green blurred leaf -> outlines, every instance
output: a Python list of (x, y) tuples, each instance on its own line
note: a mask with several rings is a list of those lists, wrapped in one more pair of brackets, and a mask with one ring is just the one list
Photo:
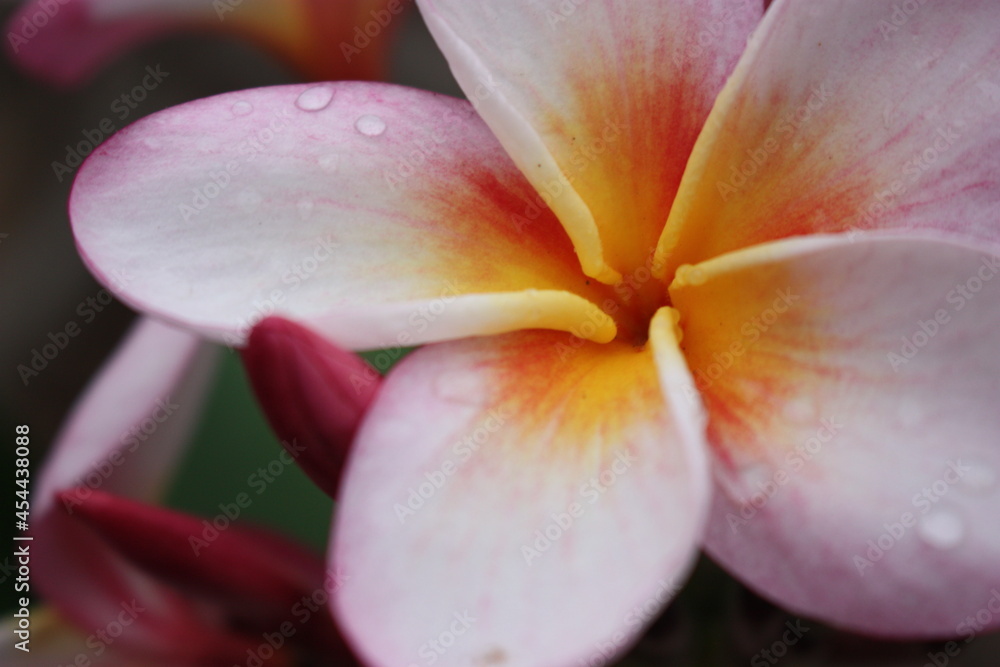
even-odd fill
[(268, 426), (248, 384), (237, 354), (228, 351), (224, 356), (216, 385), (211, 392), (204, 416), (166, 502), (171, 507), (210, 519), (221, 516), (220, 525), (226, 521), (222, 507), (235, 505), (241, 493), (249, 497), (249, 507), (240, 508), (239, 522), (250, 521), (272, 527), (321, 551), (325, 550), (332, 512), (333, 502), (316, 487), (294, 463), (286, 463), (289, 458)]

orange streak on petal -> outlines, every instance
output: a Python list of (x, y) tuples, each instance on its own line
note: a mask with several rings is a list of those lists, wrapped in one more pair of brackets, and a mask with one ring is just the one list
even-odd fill
[[(620, 438), (614, 434), (627, 434), (639, 424), (655, 424), (664, 418), (665, 408), (651, 350), (617, 342), (598, 344), (565, 334), (536, 331), (505, 339), (511, 347), (517, 347), (517, 354), (507, 354), (494, 370), (495, 395), (505, 410), (521, 416), (521, 427), (528, 433), (551, 433), (550, 439), (592, 457), (607, 453), (605, 449), (615, 447)], [(567, 452), (551, 451), (552, 456), (563, 456)]]

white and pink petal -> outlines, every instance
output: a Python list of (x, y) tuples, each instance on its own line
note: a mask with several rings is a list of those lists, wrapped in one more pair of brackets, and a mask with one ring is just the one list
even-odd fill
[(680, 270), (670, 293), (681, 314), (685, 354), (709, 415), (708, 437), (715, 464), (716, 493), (705, 547), (713, 557), (762, 595), (789, 610), (859, 632), (897, 638), (967, 636), (970, 621), (995, 629), (1000, 615), (979, 615), (1000, 583), (1000, 535), (995, 516), (1000, 494), (1000, 410), (1000, 255), (997, 248), (947, 238), (873, 234), (857, 239), (838, 234), (786, 240), (738, 251)]
[(960, 3), (881, 0), (854, 0), (820, 3), (809, 0), (778, 0), (770, 8), (719, 98), (696, 144), (658, 250), (657, 266), (668, 276), (680, 264), (693, 263), (757, 243), (804, 234), (888, 230), (948, 231), (991, 242), (1000, 241), (996, 212), (1000, 199), (1000, 66), (1000, 5), (990, 0), (972, 0)]
[(198, 416), (214, 367), (215, 351), (195, 337), (151, 320), (139, 320), (121, 347), (92, 382), (57, 437), (53, 451), (40, 474), (31, 514), (33, 586), (68, 620), (89, 631), (102, 629), (136, 600), (146, 609), (120, 638), (119, 645), (156, 651), (162, 657), (176, 657), (232, 655), (240, 643), (204, 632), (204, 617), (167, 588), (149, 581), (92, 532), (73, 519), (73, 512), (99, 489), (135, 499), (154, 500), (164, 492)]
[(759, 0), (678, 1), (618, 3), (608, 0), (581, 2), (418, 0), (423, 16), (466, 94), (535, 188), (546, 195), (572, 240), (586, 274), (610, 284), (648, 262), (666, 220), (691, 149), (713, 104), (764, 9)]
[(434, 94), (381, 84), (332, 83), (313, 86), (286, 86), (231, 93), (186, 104), (143, 119), (106, 142), (81, 168), (71, 197), (70, 212), (80, 252), (96, 275), (130, 305), (231, 344), (242, 344), (253, 325), (267, 315), (280, 314), (303, 323), (341, 345), (356, 349), (384, 348), (526, 328), (550, 328), (577, 332), (601, 342), (613, 339), (616, 324), (595, 305), (608, 297), (608, 289), (584, 278), (562, 228), (467, 103)]
[(654, 323), (652, 347), (640, 350), (619, 342), (601, 346), (557, 332), (527, 332), (423, 347), (391, 371), (362, 426), (346, 472), (330, 556), (346, 577), (334, 600), (338, 619), (359, 655), (372, 665), (420, 664), (433, 653), (440, 664), (570, 665), (623, 652), (678, 588), (697, 551), (708, 489), (700, 406), (678, 393), (689, 381), (667, 311)]

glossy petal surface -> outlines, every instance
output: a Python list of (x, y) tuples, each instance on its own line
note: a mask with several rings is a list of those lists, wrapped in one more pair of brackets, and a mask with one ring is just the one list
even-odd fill
[(995, 213), (1000, 200), (1000, 42), (1000, 5), (989, 0), (902, 3), (891, 0), (847, 0), (840, 2), (775, 1), (715, 106), (698, 141), (659, 249), (666, 275), (681, 263), (693, 263), (756, 243), (810, 233), (895, 229), (955, 231), (994, 243), (1000, 239)]
[(435, 39), (448, 58), (456, 78), (521, 169), (555, 211), (571, 236), (586, 274), (609, 283), (647, 263), (663, 227), (691, 148), (714, 101), (763, 11), (759, 1), (726, 0), (619, 3), (603, 0), (580, 2), (421, 0), (418, 4)]
[(582, 296), (599, 303), (606, 294), (584, 279), (562, 229), (493, 138), (467, 102), (383, 84), (341, 83), (266, 88), (203, 99), (146, 118), (114, 136), (82, 166), (71, 198), (71, 215), (78, 244), (91, 269), (127, 302), (234, 345), (242, 343), (253, 324), (269, 314), (285, 314), (350, 349), (388, 347), (524, 328), (585, 329), (596, 341), (614, 338), (615, 323)]
[[(671, 388), (690, 380), (677, 349), (667, 312), (654, 324), (652, 351), (621, 344), (595, 345), (557, 332), (532, 332), (426, 347), (406, 358), (389, 375), (362, 427), (347, 470), (331, 556), (348, 578), (334, 599), (339, 621), (360, 655), (373, 665), (419, 664), (435, 651), (442, 665), (497, 663), (528, 665), (572, 664), (599, 656), (598, 645), (608, 643), (621, 652), (673, 594), (696, 552), (707, 488), (699, 409)], [(440, 654), (440, 637), (454, 645)]]
[(852, 243), (843, 235), (781, 241), (726, 255), (680, 271), (671, 292), (683, 319), (685, 354), (709, 413), (709, 441), (714, 455), (717, 490), (706, 548), (725, 568), (786, 609), (857, 631), (895, 637), (964, 636), (963, 622), (989, 602), (992, 588), (1000, 585), (1000, 532), (996, 528), (1000, 462), (1000, 356), (1000, 257), (983, 249), (948, 240), (901, 237), (865, 238)]

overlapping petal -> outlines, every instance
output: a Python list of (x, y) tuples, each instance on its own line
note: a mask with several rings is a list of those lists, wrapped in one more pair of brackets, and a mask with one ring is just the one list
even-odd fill
[[(165, 587), (150, 584), (92, 533), (72, 519), (72, 513), (96, 487), (135, 499), (152, 500), (164, 492), (198, 413), (213, 367), (213, 351), (195, 337), (150, 320), (140, 320), (121, 349), (96, 378), (62, 430), (33, 495), (31, 522), (33, 537), (32, 582), (51, 604), (79, 628), (102, 629), (137, 597), (149, 607), (117, 642), (122, 646), (155, 648), (160, 656), (232, 655), (233, 642), (203, 632), (203, 620)], [(78, 491), (60, 502), (55, 494), (68, 488)]]
[[(730, 570), (789, 609), (857, 630), (899, 637), (960, 635), (1000, 583), (1000, 537), (988, 528), (997, 497), (1000, 364), (994, 357), (1000, 314), (996, 224), (995, 89), (1000, 44), (986, 28), (997, 11), (984, 0), (958, 5), (848, 0), (834, 7), (800, 0), (777, 0), (686, 159), (710, 104), (760, 14), (760, 3), (708, 2), (621, 9), (609, 2), (476, 4), (425, 0), (422, 8), (473, 104), (387, 86), (328, 84), (249, 91), (196, 102), (143, 121), (109, 141), (81, 170), (71, 207), (78, 243), (91, 267), (131, 305), (238, 345), (255, 321), (276, 312), (293, 317), (344, 346), (363, 349), (507, 334), (428, 347), (407, 359), (389, 378), (362, 427), (347, 477), (331, 558), (348, 576), (335, 606), (356, 648), (374, 664), (445, 663), (567, 664), (612, 655), (629, 644), (685, 571), (700, 532), (703, 493), (701, 394), (707, 404), (717, 490), (707, 549)], [(607, 284), (644, 265), (665, 277), (684, 262), (670, 291), (684, 334), (682, 360), (669, 309), (656, 314), (648, 348), (616, 341)], [(791, 236), (848, 230), (882, 230), (866, 236)]]
[(639, 349), (618, 342), (600, 346), (557, 332), (526, 332), (426, 347), (412, 354), (391, 372), (363, 424), (346, 472), (331, 556), (347, 577), (334, 602), (339, 620), (361, 656), (375, 666), (417, 663), (551, 665), (609, 658), (626, 647), (672, 595), (696, 551), (707, 489), (700, 406), (686, 401), (677, 391), (690, 378), (677, 348), (670, 314), (665, 310), (653, 326), (651, 348)]
[(730, 0), (617, 3), (609, 1), (546, 3), (529, 0), (469, 3), (462, 0), (420, 0), (421, 11), (460, 84), (521, 169), (556, 212), (573, 240), (585, 273), (609, 283), (647, 263), (662, 230), (691, 149), (716, 96), (731, 71), (763, 9), (759, 1)]
[(685, 354), (710, 416), (708, 434), (716, 465), (717, 490), (706, 548), (730, 571), (787, 609), (859, 631), (899, 637), (964, 636), (976, 625), (997, 628), (1000, 616), (979, 614), (1000, 584), (1000, 534), (995, 530), (1000, 462), (998, 399), (1000, 395), (1000, 256), (993, 250), (951, 240), (871, 235), (852, 243), (844, 234), (780, 241), (733, 253), (679, 271), (671, 293), (683, 319)]
[(397, 18), (404, 10), (404, 0), (33, 0), (25, 4), (8, 23), (6, 45), (14, 60), (34, 75), (62, 86), (83, 83), (114, 57), (142, 42), (181, 31), (213, 31), (243, 35), (271, 50), (308, 77), (313, 79), (378, 78), (383, 74), (388, 40), (396, 28)]
[(1000, 5), (986, 0), (957, 3), (853, 0), (833, 3), (789, 0), (774, 3), (721, 95), (696, 146), (660, 246), (658, 267), (667, 275), (679, 264), (703, 261), (718, 254), (758, 243), (801, 234), (885, 229), (950, 230), (992, 242), (1000, 240), (996, 216), (1000, 187), (1000, 37), (995, 28), (1000, 17)]
[[(89, 386), (56, 439), (53, 451), (39, 480), (38, 501), (34, 506), (35, 517), (47, 515), (56, 503), (54, 493), (61, 489), (83, 486), (97, 486), (134, 499), (152, 501), (161, 497), (173, 474), (194, 424), (215, 369), (216, 351), (193, 335), (146, 318), (140, 318), (120, 347)], [(97, 468), (96, 482), (90, 483), (86, 476)], [(106, 460), (109, 468), (98, 465)]]
[(607, 298), (607, 288), (585, 279), (562, 229), (466, 102), (382, 84), (341, 83), (267, 88), (218, 96), (183, 105), (142, 120), (113, 137), (82, 166), (69, 205), (77, 242), (90, 268), (128, 303), (229, 343), (241, 343), (254, 323), (274, 312), (290, 316), (346, 347), (358, 348), (389, 347), (525, 328), (554, 328), (604, 342), (615, 337), (615, 323), (596, 306)]

